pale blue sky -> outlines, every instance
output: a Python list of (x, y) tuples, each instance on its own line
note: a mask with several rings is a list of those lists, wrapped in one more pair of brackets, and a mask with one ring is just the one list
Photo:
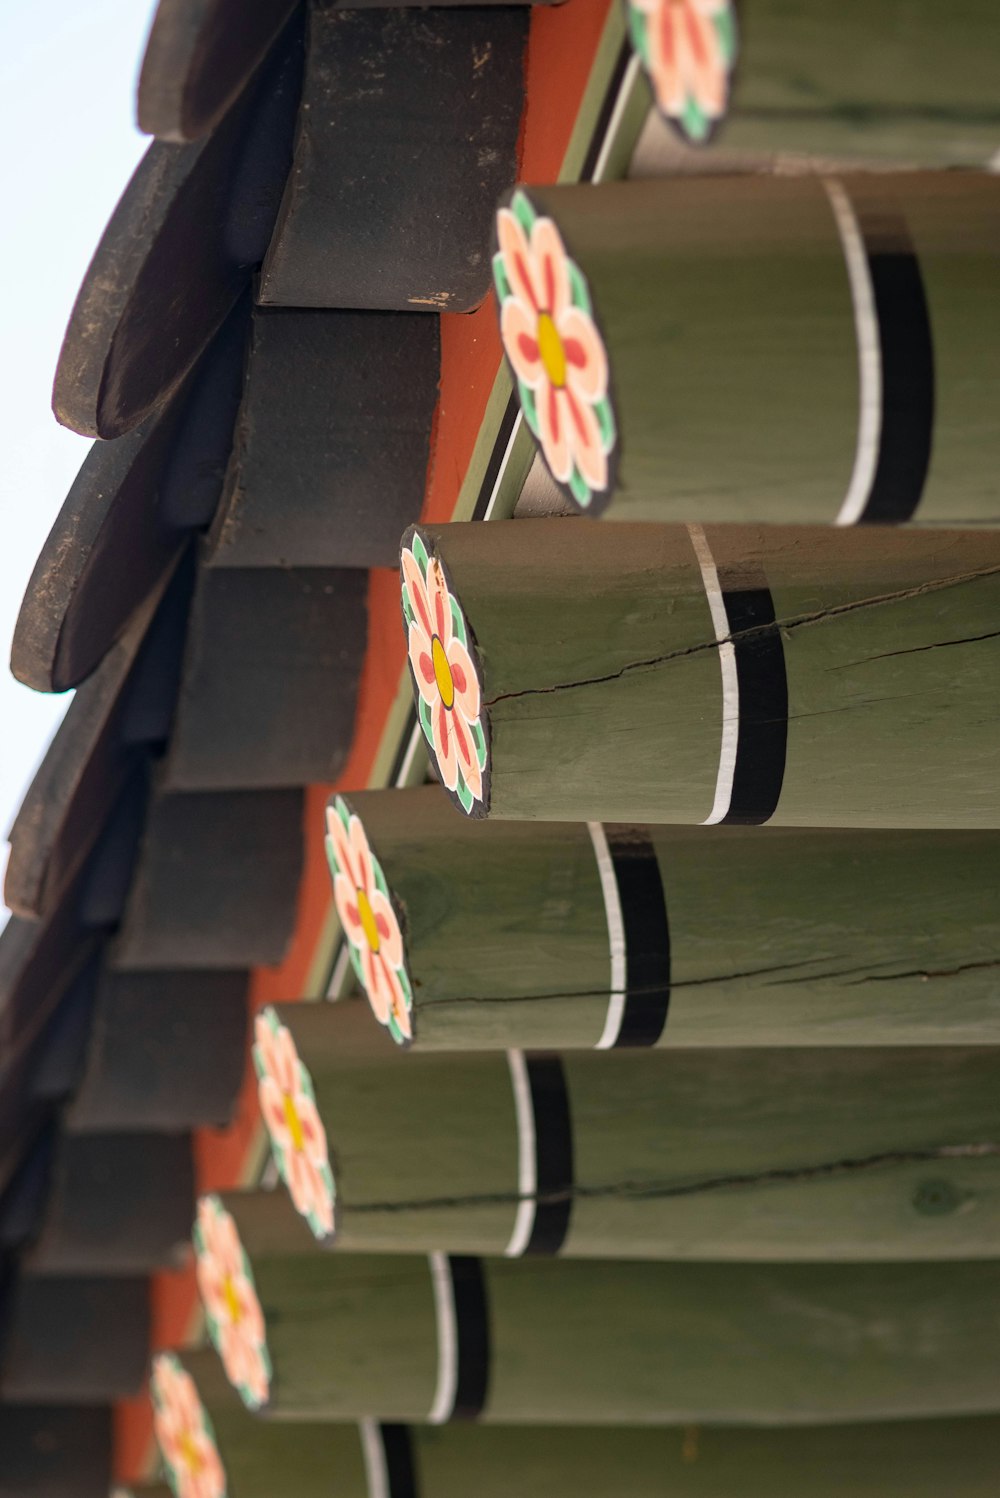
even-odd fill
[[(143, 0), (0, 0), (0, 198), (3, 230), (0, 240), (0, 623), (0, 833), (4, 838), (24, 790), (69, 700), (50, 698), (21, 687), (8, 673), (9, 642), (24, 589), (40, 547), (88, 449), (88, 441), (59, 427), (50, 413), (51, 384), (63, 331), (84, 271), (120, 194), (148, 142), (134, 126), (134, 87), (153, 4)], [(0, 844), (0, 865), (6, 861), (6, 842)]]

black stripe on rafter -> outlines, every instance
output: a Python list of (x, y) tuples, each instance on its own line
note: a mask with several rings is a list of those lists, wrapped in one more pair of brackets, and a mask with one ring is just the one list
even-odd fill
[(401, 1424), (380, 1424), (379, 1430), (384, 1456), (388, 1490), (388, 1498), (418, 1498), (418, 1492), (411, 1434), (409, 1427)]
[(735, 768), (729, 808), (722, 822), (731, 825), (761, 825), (774, 815), (782, 789), (787, 747), (788, 691), (783, 644), (770, 591), (762, 578), (760, 587), (727, 589), (723, 569), (718, 573), (735, 656), (739, 701), (739, 722)]
[(536, 1200), (533, 1227), (525, 1250), (525, 1254), (554, 1255), (561, 1251), (568, 1231), (572, 1206), (574, 1167), (571, 1111), (563, 1064), (558, 1054), (526, 1054), (525, 1060), (534, 1117), (536, 1166)]
[(935, 368), (932, 327), (920, 265), (903, 215), (854, 203), (868, 260), (878, 324), (882, 378), (881, 428), (876, 470), (860, 523), (902, 523), (912, 519), (920, 503), (930, 466), (935, 414)]
[(488, 1299), (481, 1260), (471, 1256), (448, 1256), (452, 1284), (457, 1340), (457, 1374), (455, 1403), (450, 1418), (457, 1421), (473, 1421), (479, 1418), (485, 1405), (488, 1393), (491, 1355)]
[(671, 987), (671, 953), (668, 914), (661, 872), (652, 841), (647, 834), (638, 828), (605, 829), (617, 886), (625, 935), (626, 997), (622, 1021), (614, 1047), (650, 1047), (659, 1041), (667, 1021)]

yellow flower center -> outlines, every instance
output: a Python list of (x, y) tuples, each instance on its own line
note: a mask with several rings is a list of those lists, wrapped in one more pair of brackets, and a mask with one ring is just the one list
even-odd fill
[(377, 954), (380, 944), (380, 939), (377, 924), (366, 892), (359, 888), (356, 893), (360, 920), (365, 937), (371, 950)]
[(195, 1475), (199, 1472), (202, 1466), (202, 1459), (195, 1440), (189, 1431), (184, 1431), (180, 1437), (180, 1444), (183, 1461), (189, 1472)]
[(285, 1118), (291, 1135), (293, 1147), (298, 1153), (304, 1149), (304, 1136), (301, 1123), (291, 1095), (286, 1093), (283, 1099)]
[(234, 1282), (231, 1276), (226, 1276), (223, 1283), (223, 1295), (229, 1314), (231, 1322), (236, 1326), (241, 1319), (242, 1313), (240, 1301), (235, 1288)]
[(541, 313), (538, 322), (538, 343), (541, 360), (547, 376), (553, 386), (562, 387), (566, 382), (567, 362), (562, 340), (551, 317), (546, 313)]
[(435, 635), (432, 640), (432, 661), (438, 690), (445, 708), (450, 710), (453, 706), (455, 693), (453, 677), (446, 653), (439, 637)]

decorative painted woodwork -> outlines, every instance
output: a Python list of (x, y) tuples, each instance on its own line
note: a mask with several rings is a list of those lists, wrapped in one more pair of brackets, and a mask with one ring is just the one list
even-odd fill
[(631, 42), (648, 75), (658, 107), (686, 141), (705, 145), (728, 112), (730, 86), (740, 47), (742, 29), (735, 0), (625, 0)]
[(0, 1398), (4, 1405), (74, 1405), (102, 1408), (112, 1401), (139, 1393), (147, 1365), (150, 1334), (149, 1284), (145, 1278), (68, 1277), (31, 1274), (21, 1269), (8, 1278), (0, 1294), (0, 1315), (3, 1319), (4, 1339), (0, 1354)]
[(306, 69), (293, 164), (261, 278), (259, 297), (267, 305), (465, 312), (483, 300), (489, 285), (489, 228), (492, 204), (516, 180), (529, 14), (524, 6), (344, 9), (335, 4), (315, 4), (309, 9)]
[(288, 170), (301, 78), (301, 37), (293, 25), (249, 89), (211, 135), (189, 146), (154, 141), (128, 184), (88, 268), (69, 321), (55, 377), (53, 408), (59, 422), (85, 435), (119, 438), (161, 408), (180, 386), (247, 285), (268, 244)]
[(75, 1134), (58, 1129), (44, 1153), (45, 1193), (38, 1192), (36, 1221), (24, 1249), (24, 1261), (36, 1274), (130, 1276), (181, 1265), (185, 1260), (195, 1197), (195, 1176), (189, 1135), (103, 1133)]
[[(178, 1353), (177, 1362), (194, 1380), (211, 1425), (231, 1498), (271, 1498), (280, 1484), (293, 1486), (298, 1498), (326, 1498), (332, 1488), (346, 1498), (404, 1498), (416, 1492), (427, 1498), (505, 1498), (514, 1490), (523, 1498), (604, 1498), (623, 1492), (631, 1498), (700, 1498), (737, 1490), (754, 1498), (795, 1498), (805, 1490), (819, 1498), (840, 1498), (848, 1491), (860, 1498), (938, 1498), (942, 1490), (961, 1498), (992, 1498), (999, 1423), (990, 1417), (761, 1430), (691, 1426), (681, 1428), (546, 1426), (403, 1425), (367, 1420), (354, 1424), (249, 1420), (207, 1350)], [(133, 1488), (133, 1498), (166, 1498), (166, 1488)]]
[(243, 362), (249, 316), (249, 297), (240, 300), (176, 397), (128, 435), (92, 446), (36, 561), (15, 627), (10, 669), (27, 685), (41, 691), (63, 691), (84, 681), (164, 586), (193, 530), (207, 526), (215, 511), (232, 443), (233, 427), (243, 382)]
[(116, 965), (122, 970), (231, 969), (281, 961), (292, 931), (302, 860), (302, 792), (287, 790), (175, 793), (159, 788), (151, 801), (116, 954)]
[(258, 0), (250, 7), (228, 0), (159, 0), (146, 44), (137, 91), (138, 128), (162, 140), (192, 141), (211, 131), (248, 84), (295, 7), (296, 0)]
[(260, 309), (254, 315), (244, 391), (225, 488), (213, 530), (209, 554), (212, 564), (242, 567), (362, 567), (395, 565), (401, 531), (418, 518), (423, 501), (439, 380), (440, 348), (439, 319), (398, 313), (382, 314)]
[[(413, 529), (402, 540), (402, 586), (411, 675), (433, 761), (453, 801), (470, 816), (510, 819), (976, 829), (1000, 826), (1000, 786), (996, 774), (998, 636), (995, 627), (1000, 591), (1000, 541), (968, 531), (858, 533), (818, 529), (627, 525), (600, 528), (554, 519)], [(419, 615), (424, 601), (434, 620)]]
[(876, 158), (940, 166), (984, 164), (996, 153), (1000, 125), (993, 75), (1000, 44), (1000, 22), (987, 0), (959, 0), (944, 11), (930, 0), (907, 4), (904, 10), (852, 0), (838, 6), (835, 18), (805, 0), (743, 0), (625, 0), (631, 44), (645, 68), (656, 105), (684, 141), (699, 146), (720, 138), (724, 149), (812, 153), (827, 156)]
[(111, 1481), (112, 1413), (110, 1407), (36, 1406), (0, 1405), (0, 1451), (4, 1452), (0, 1470), (0, 1498), (107, 1498)]
[[(706, 1426), (663, 1429), (628, 1426), (591, 1431), (580, 1426), (469, 1426), (382, 1425), (369, 1419), (354, 1426), (279, 1422), (261, 1426), (232, 1409), (205, 1365), (205, 1353), (183, 1353), (180, 1362), (197, 1373), (208, 1401), (231, 1498), (272, 1498), (277, 1483), (293, 1481), (298, 1498), (327, 1498), (332, 1477), (342, 1498), (404, 1498), (417, 1492), (427, 1498), (505, 1498), (513, 1491), (521, 1498), (603, 1498), (626, 1491), (630, 1498), (698, 1498), (738, 1491), (750, 1498), (790, 1498), (805, 1491), (819, 1498), (839, 1498), (847, 1491), (859, 1498), (939, 1498), (943, 1491), (961, 1498), (993, 1498), (1000, 1424), (989, 1416), (955, 1420), (898, 1420), (847, 1426), (792, 1426), (774, 1431)], [(168, 1498), (171, 1488), (132, 1488), (132, 1498)]]
[(682, 176), (662, 181), (519, 188), (498, 215), (494, 271), (503, 340), (524, 416), (553, 478), (576, 510), (628, 520), (987, 526), (1000, 525), (1000, 492), (992, 415), (1000, 386), (991, 290), (1000, 213), (1000, 185), (992, 173), (841, 174), (820, 175)]
[(227, 1482), (215, 1437), (214, 1427), (190, 1375), (171, 1353), (161, 1353), (153, 1359), (150, 1382), (154, 1430), (163, 1465), (175, 1498), (226, 1498)]
[(172, 1132), (202, 1126), (223, 1126), (230, 1121), (244, 1073), (248, 1025), (246, 972), (238, 970), (118, 972), (109, 964), (98, 981), (93, 1016), (68, 1117), (74, 1130), (115, 1132), (139, 1130)]
[(352, 743), (356, 699), (367, 634), (367, 575), (360, 570), (312, 567), (202, 568), (198, 570), (189, 614), (181, 685), (165, 768), (165, 783), (173, 790), (192, 792), (296, 787), (333, 780), (344, 765)]
[[(270, 1013), (288, 1033), (311, 1082), (313, 1107), (334, 1163), (336, 1192), (330, 1235), (346, 1251), (428, 1252), (713, 1260), (898, 1260), (992, 1257), (1000, 1219), (992, 1204), (1000, 1168), (997, 1106), (1000, 1052), (992, 1049), (724, 1049), (608, 1056), (521, 1051), (405, 1056), (374, 1040), (363, 1003), (285, 1005)], [(288, 1215), (271, 1193), (254, 1198), (242, 1208), (281, 1221)], [(269, 1123), (290, 1096), (272, 1084), (261, 1109)]]
[(258, 1100), (275, 1166), (288, 1191), (297, 1212), (304, 1218), (317, 1240), (333, 1235), (335, 1191), (325, 1128), (317, 1110), (313, 1080), (299, 1054), (291, 1030), (281, 1022), (276, 1010), (269, 1007), (256, 1017), (254, 1029), (253, 1062), (258, 1081)]
[(267, 1346), (265, 1323), (251, 1267), (232, 1218), (217, 1195), (209, 1195), (200, 1199), (193, 1234), (197, 1280), (210, 1340), (220, 1356), (228, 1379), (248, 1408), (256, 1411), (268, 1402), (272, 1369)]
[(965, 1261), (933, 1264), (668, 1264), (634, 1261), (481, 1259), (465, 1255), (331, 1254), (304, 1229), (289, 1202), (269, 1192), (267, 1212), (254, 1193), (226, 1199), (254, 1274), (273, 1372), (266, 1414), (279, 1420), (380, 1418), (441, 1424), (457, 1418), (497, 1423), (670, 1424), (695, 1421), (780, 1424), (993, 1412), (1000, 1397), (993, 1327), (1000, 1304), (1000, 1265)]
[(26, 917), (43, 917), (55, 904), (97, 842), (125, 783), (150, 756), (161, 751), (168, 737), (174, 709), (193, 573), (189, 558), (184, 559), (163, 593), (157, 588), (92, 674), (78, 689), (21, 804), (9, 834), (11, 850), (4, 881), (4, 899), (11, 909)]
[(364, 993), (379, 978), (374, 1013), (385, 1024), (384, 984), (412, 998), (405, 1037), (388, 1013), (392, 1037), (421, 1049), (763, 1046), (1000, 1044), (1000, 1013), (995, 984), (996, 889), (1000, 876), (1000, 845), (994, 833), (772, 828), (764, 838), (753, 828), (477, 821), (457, 818), (435, 786), (333, 797), (327, 818), (340, 802), (378, 880), (368, 906), (399, 929), (400, 976), (377, 962), (360, 915), (360, 897), (347, 878), (333, 884), (336, 909)]
[(373, 1014), (399, 1044), (407, 1045), (412, 1040), (414, 995), (406, 954), (399, 907), (393, 898), (379, 858), (373, 853), (363, 822), (342, 796), (335, 796), (327, 806), (325, 843), (333, 887), (334, 902), (355, 975), (368, 999)]

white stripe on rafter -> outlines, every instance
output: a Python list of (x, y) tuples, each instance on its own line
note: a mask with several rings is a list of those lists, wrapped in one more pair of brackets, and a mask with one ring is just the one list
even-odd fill
[(731, 640), (729, 623), (715, 561), (702, 526), (688, 525), (687, 529), (699, 566), (718, 646), (722, 686), (722, 736), (713, 809), (701, 825), (717, 824), (723, 820), (730, 808), (736, 763), (740, 710), (735, 648)]
[(369, 1418), (359, 1422), (359, 1431), (361, 1440), (368, 1492), (368, 1498), (391, 1498), (390, 1484), (383, 1440), (379, 1423), (373, 1419)]
[(824, 178), (823, 185), (831, 205), (844, 253), (854, 311), (859, 367), (859, 424), (854, 465), (847, 493), (835, 521), (838, 526), (855, 525), (861, 517), (871, 493), (877, 467), (882, 419), (883, 389), (882, 366), (878, 319), (868, 257), (858, 220), (848, 195), (839, 181)]
[(451, 1270), (447, 1254), (436, 1252), (428, 1256), (433, 1288), (437, 1331), (438, 1369), (435, 1395), (427, 1418), (428, 1424), (437, 1425), (446, 1423), (453, 1415), (458, 1385), (458, 1346), (457, 1321)]
[(518, 1187), (519, 1201), (512, 1234), (504, 1252), (507, 1257), (519, 1257), (526, 1251), (535, 1222), (537, 1205), (536, 1128), (533, 1102), (524, 1053), (520, 1050), (508, 1050), (507, 1057), (514, 1099), (518, 1138)]
[(604, 180), (612, 150), (615, 146), (627, 106), (639, 75), (641, 63), (638, 54), (633, 52), (629, 59), (602, 144), (600, 152), (591, 177), (592, 183), (599, 184)]
[(619, 889), (603, 824), (599, 822), (588, 822), (587, 827), (592, 841), (602, 889), (608, 930), (610, 957), (610, 998), (603, 1031), (594, 1048), (608, 1049), (613, 1047), (620, 1032), (624, 1014), (626, 994), (626, 941)]
[(487, 521), (491, 519), (500, 494), (506, 476), (506, 472), (523, 422), (523, 413), (519, 407), (516, 415), (498, 470), (490, 497), (484, 512), (483, 520)]

